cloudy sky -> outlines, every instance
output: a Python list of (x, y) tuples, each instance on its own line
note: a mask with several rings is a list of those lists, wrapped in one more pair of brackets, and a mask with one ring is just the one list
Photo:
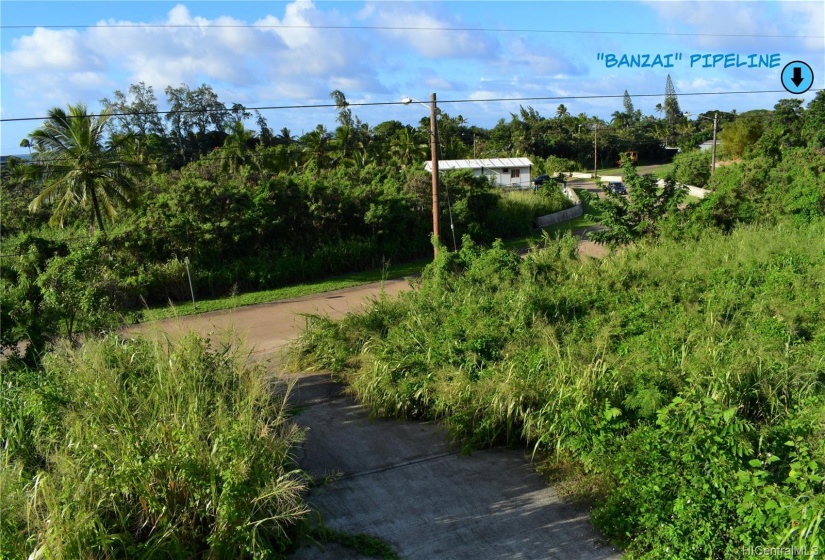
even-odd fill
[[(99, 100), (140, 81), (153, 86), (163, 108), (165, 86), (210, 84), (224, 102), (255, 107), (330, 104), (329, 92), (339, 88), (353, 103), (394, 102), (407, 95), (424, 101), (435, 91), (446, 113), (463, 115), (471, 124), (489, 127), (526, 104), (551, 117), (561, 102), (572, 112), (605, 117), (622, 108), (621, 94), (628, 89), (637, 108), (650, 115), (662, 100), (667, 75), (671, 74), (683, 111), (770, 109), (778, 99), (793, 96), (781, 90), (781, 67), (794, 60), (806, 61), (815, 72), (814, 89), (822, 88), (825, 72), (825, 4), (821, 1), (728, 2), (694, 1), (596, 2), (587, 1), (477, 2), (330, 2), (299, 0), (292, 2), (104, 2), (49, 2), (4, 0), (0, 5), (0, 119), (42, 117), (49, 108), (84, 101), (92, 111), (100, 109)], [(272, 128), (289, 127), (296, 135), (321, 123), (332, 127), (336, 112), (330, 108), (262, 110)], [(413, 124), (427, 112), (423, 106), (390, 105), (353, 108), (356, 115), (372, 125), (391, 119)], [(691, 65), (691, 56), (736, 55), (747, 63), (749, 55), (778, 55), (779, 67), (703, 67), (704, 58)], [(19, 142), (38, 125), (38, 121), (15, 122), (1, 122), (2, 154), (20, 153)], [(607, 67), (611, 55), (649, 55), (652, 64), (657, 54), (672, 68)], [(562, 97), (566, 99), (483, 102), (488, 99)], [(585, 99), (581, 97), (613, 95), (617, 98)], [(478, 100), (452, 105), (449, 100)]]

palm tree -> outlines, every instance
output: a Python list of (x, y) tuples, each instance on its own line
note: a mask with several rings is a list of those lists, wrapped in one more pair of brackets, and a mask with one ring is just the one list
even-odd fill
[(96, 218), (100, 230), (105, 231), (101, 208), (112, 220), (116, 216), (115, 203), (127, 204), (130, 200), (136, 174), (141, 166), (123, 149), (127, 142), (127, 136), (104, 142), (105, 125), (112, 111), (106, 109), (99, 115), (89, 115), (85, 104), (68, 105), (68, 113), (60, 108), (53, 108), (48, 113), (48, 119), (28, 136), (35, 151), (34, 160), (38, 178), (44, 183), (44, 190), (30, 203), (30, 211), (35, 212), (44, 204), (55, 203), (50, 223), (62, 226), (70, 206), (79, 205), (85, 208), (91, 199), (92, 224)]
[(319, 124), (314, 130), (308, 133), (301, 139), (304, 143), (305, 167), (314, 163), (318, 169), (327, 167), (329, 157), (330, 145), (329, 147), (330, 135), (324, 126)]
[(288, 146), (292, 145), (295, 141), (295, 139), (288, 127), (283, 127), (278, 136), (275, 137), (276, 144)]
[(223, 144), (224, 168), (235, 174), (239, 171), (240, 167), (248, 162), (248, 152), (253, 141), (256, 135), (254, 131), (245, 128), (243, 122), (238, 120), (231, 123), (227, 128), (228, 134)]
[(358, 143), (356, 139), (356, 130), (352, 127), (348, 125), (343, 125), (336, 128), (334, 135), (331, 142), (336, 158), (335, 162), (349, 160), (354, 150), (358, 148)]
[(620, 111), (615, 111), (611, 116), (611, 123), (621, 126), (628, 127), (628, 114)]
[(30, 158), (31, 156), (31, 151), (32, 145), (28, 138), (24, 138), (20, 143), (20, 147), (24, 147), (28, 149)]
[(659, 103), (655, 106), (655, 111), (659, 114), (660, 118), (664, 111), (664, 106), (660, 103)]
[(427, 150), (427, 146), (419, 136), (418, 131), (409, 126), (399, 130), (391, 141), (391, 154), (402, 164), (407, 165), (422, 161), (426, 158)]

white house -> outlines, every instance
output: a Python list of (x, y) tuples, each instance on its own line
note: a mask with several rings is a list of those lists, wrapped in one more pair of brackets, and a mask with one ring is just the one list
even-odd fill
[[(459, 169), (471, 169), (476, 177), (483, 175), (493, 178), (495, 184), (504, 187), (527, 188), (531, 187), (531, 174), (532, 162), (527, 158), (498, 158), (494, 159), (441, 160), (437, 163), (440, 171)], [(431, 162), (427, 162), (425, 166), (426, 171), (431, 171), (432, 167)]]
[[(699, 145), (699, 149), (703, 151), (711, 150), (713, 146), (713, 140), (707, 140)], [(722, 143), (717, 139), (716, 143), (717, 151), (718, 151)]]

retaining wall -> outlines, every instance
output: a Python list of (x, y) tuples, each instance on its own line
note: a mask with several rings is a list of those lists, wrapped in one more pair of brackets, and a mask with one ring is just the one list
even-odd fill
[(567, 197), (575, 205), (570, 208), (543, 216), (536, 218), (534, 222), (536, 228), (540, 228), (566, 221), (579, 217), (583, 214), (582, 204), (579, 198), (575, 192), (571, 187), (566, 187), (564, 193)]

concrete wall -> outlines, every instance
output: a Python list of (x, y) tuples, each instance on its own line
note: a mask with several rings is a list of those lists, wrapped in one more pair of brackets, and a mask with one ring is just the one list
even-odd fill
[[(567, 176), (572, 178), (587, 179), (593, 179), (593, 173), (571, 172), (566, 174)], [(623, 182), (623, 176), (610, 176), (600, 175), (601, 181), (604, 182)], [(552, 177), (556, 174), (551, 174)]]
[[(701, 199), (704, 198), (711, 192), (705, 189), (689, 185), (679, 185), (682, 186), (687, 187), (689, 194)], [(623, 182), (623, 176), (601, 176), (601, 181), (604, 183), (616, 181)], [(568, 173), (567, 176), (574, 178), (581, 178), (592, 179), (592, 173)], [(664, 186), (664, 182), (661, 178), (658, 183), (660, 186)]]
[(696, 198), (704, 199), (711, 191), (701, 188), (689, 185), (685, 185), (688, 189), (689, 194), (698, 197)]
[[(688, 190), (688, 194), (689, 194), (698, 198), (703, 199), (712, 191), (694, 186), (681, 184), (678, 186), (686, 187)], [(664, 186), (664, 180), (660, 179), (658, 182), (659, 186)]]
[(573, 202), (574, 206), (564, 210), (536, 218), (534, 223), (536, 227), (540, 228), (577, 218), (583, 214), (583, 209), (581, 201), (573, 189), (569, 186), (565, 188), (565, 195)]

